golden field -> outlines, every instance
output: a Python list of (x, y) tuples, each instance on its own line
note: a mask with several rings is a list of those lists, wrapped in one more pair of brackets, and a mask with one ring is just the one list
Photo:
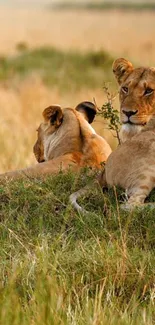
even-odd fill
[[(105, 50), (114, 58), (121, 56), (128, 58), (137, 64), (144, 65), (153, 65), (155, 54), (155, 24), (154, 13), (148, 12), (143, 12), (139, 13), (135, 12), (109, 11), (55, 11), (37, 8), (37, 10), (33, 9), (18, 9), (0, 6), (0, 19), (1, 23), (0, 42), (0, 56), (8, 56), (19, 55), (16, 52), (16, 46), (21, 42), (25, 43), (30, 49), (38, 47), (51, 46), (64, 51), (77, 50), (81, 52)], [(22, 79), (15, 78), (8, 82), (1, 81), (0, 86), (0, 153), (1, 157), (0, 168), (1, 172), (12, 169), (24, 167), (35, 162), (32, 151), (32, 147), (34, 143), (36, 135), (35, 130), (41, 120), (41, 112), (47, 106), (53, 103), (57, 103), (63, 106), (70, 105), (74, 105), (83, 100), (91, 100), (95, 97), (98, 104), (101, 106), (105, 99), (102, 89), (102, 85), (93, 89), (86, 86), (82, 89), (75, 91), (62, 91), (57, 85), (53, 87), (46, 86), (39, 74), (32, 73), (32, 74)], [(96, 121), (95, 126), (99, 133), (104, 134), (111, 144), (113, 140), (109, 132), (103, 131), (104, 125), (102, 121)], [(118, 107), (118, 98), (115, 105)], [(82, 78), (82, 71), (79, 72)]]

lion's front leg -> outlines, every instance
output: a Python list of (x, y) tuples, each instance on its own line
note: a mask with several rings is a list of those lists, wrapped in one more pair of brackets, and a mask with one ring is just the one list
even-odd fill
[(121, 204), (121, 208), (122, 210), (131, 211), (136, 208), (141, 209), (143, 209), (148, 206), (152, 208), (152, 207), (155, 208), (155, 203), (145, 203), (145, 199), (147, 198), (154, 186), (154, 184), (149, 177), (147, 181), (145, 181), (145, 184), (138, 184), (138, 186), (134, 188), (132, 188), (131, 193), (126, 193), (129, 194), (129, 197), (126, 203)]

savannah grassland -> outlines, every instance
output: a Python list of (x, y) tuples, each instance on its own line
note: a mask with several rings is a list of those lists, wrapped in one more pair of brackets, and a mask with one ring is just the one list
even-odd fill
[[(128, 214), (119, 210), (119, 202), (123, 200), (121, 190), (111, 190), (104, 194), (99, 188), (90, 190), (89, 198), (82, 198), (80, 202), (90, 213), (83, 215), (75, 213), (68, 203), (68, 196), (88, 182), (93, 182), (94, 173), (88, 169), (77, 175), (71, 172), (48, 178), (43, 181), (27, 179), (23, 181), (0, 184), (0, 325), (55, 325), (60, 324), (89, 325), (153, 325), (155, 321), (154, 305), (155, 291), (155, 251), (154, 210), (137, 211)], [(35, 162), (32, 149), (36, 137), (35, 130), (41, 120), (41, 112), (47, 106), (53, 103), (57, 103), (63, 106), (73, 106), (83, 100), (90, 100), (94, 98), (100, 107), (106, 99), (102, 88), (104, 83), (109, 83), (110, 90), (117, 93), (117, 86), (111, 71), (112, 60), (120, 56), (126, 57), (138, 65), (153, 65), (155, 54), (155, 13), (145, 12), (140, 13), (117, 11), (49, 11), (38, 9), (12, 9), (0, 7), (1, 30), (0, 35), (0, 164), (1, 172), (26, 166)], [(105, 125), (102, 120), (97, 118), (94, 126), (99, 133), (105, 136), (114, 147), (116, 143), (110, 133), (104, 129)], [(118, 97), (113, 104), (118, 108)], [(152, 192), (151, 201), (155, 199)]]

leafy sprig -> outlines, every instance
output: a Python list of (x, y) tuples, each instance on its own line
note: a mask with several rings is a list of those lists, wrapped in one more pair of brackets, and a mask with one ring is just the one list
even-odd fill
[(120, 125), (119, 114), (118, 110), (114, 109), (113, 104), (113, 102), (116, 96), (112, 95), (109, 90), (107, 86), (105, 84), (103, 88), (106, 95), (107, 101), (103, 104), (101, 108), (98, 109), (97, 115), (101, 116), (106, 120), (108, 121), (108, 128), (111, 130), (115, 131), (117, 139), (118, 139), (118, 143), (120, 144), (120, 140), (119, 133)]

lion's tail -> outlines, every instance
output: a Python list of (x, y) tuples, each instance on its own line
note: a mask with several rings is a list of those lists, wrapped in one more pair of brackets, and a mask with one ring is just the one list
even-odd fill
[[(88, 211), (81, 207), (77, 202), (77, 201), (80, 197), (84, 195), (88, 196), (89, 192), (92, 187), (92, 184), (89, 184), (84, 187), (76, 192), (72, 193), (69, 198), (69, 201), (74, 209), (78, 212), (86, 214)], [(100, 185), (102, 189), (107, 188), (107, 186), (105, 174), (105, 170), (100, 173), (95, 181), (94, 183), (93, 181), (93, 186), (98, 187)]]
[(69, 198), (69, 201), (74, 208), (77, 212), (85, 213), (89, 213), (77, 203), (77, 199), (81, 197), (83, 195), (84, 195), (88, 194), (88, 190), (90, 190), (90, 185), (89, 185), (85, 186), (85, 187), (81, 189), (76, 192), (72, 193)]

